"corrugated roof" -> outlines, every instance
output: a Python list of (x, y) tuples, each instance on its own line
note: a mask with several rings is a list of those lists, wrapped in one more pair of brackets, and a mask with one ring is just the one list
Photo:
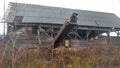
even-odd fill
[(38, 5), (27, 4), (19, 3), (15, 4), (17, 3), (10, 3), (11, 7), (10, 8), (10, 12), (8, 14), (6, 21), (9, 22), (13, 22), (15, 16), (23, 16), (23, 18), (22, 22), (27, 23), (46, 23), (59, 24), (63, 24), (66, 19), (69, 19), (73, 12), (74, 13), (78, 13), (78, 24), (82, 26), (94, 26), (107, 27), (111, 27), (120, 28), (120, 20), (115, 14), (111, 13), (97, 12), (93, 11), (79, 10), (73, 9), (61, 8), (57, 7), (53, 7)]

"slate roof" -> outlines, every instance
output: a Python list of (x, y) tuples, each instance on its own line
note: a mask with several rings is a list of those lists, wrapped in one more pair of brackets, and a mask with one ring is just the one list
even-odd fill
[(9, 23), (14, 21), (16, 15), (17, 16), (23, 16), (22, 22), (20, 23), (44, 23), (59, 24), (63, 24), (66, 19), (69, 19), (73, 12), (74, 13), (78, 13), (78, 25), (83, 26), (94, 26), (105, 27), (109, 27), (120, 28), (120, 18), (118, 18), (115, 14), (111, 13), (99, 12), (93, 11), (81, 10), (73, 9), (63, 8), (57, 7), (53, 7), (38, 5), (31, 4), (17, 3), (12, 3), (11, 1), (10, 5), (10, 9), (8, 15), (6, 19), (6, 23), (7, 22)]

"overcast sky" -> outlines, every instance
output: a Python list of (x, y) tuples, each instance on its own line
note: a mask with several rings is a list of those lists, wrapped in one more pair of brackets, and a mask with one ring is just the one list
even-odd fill
[[(6, 8), (7, 10), (8, 3), (11, 2), (16, 2), (25, 3), (36, 4), (40, 5), (53, 6), (58, 7), (71, 8), (75, 9), (88, 10), (95, 11), (106, 12), (115, 13), (119, 18), (120, 16), (120, 0), (6, 0)], [(3, 10), (4, 0), (2, 0), (0, 3), (0, 18), (2, 18), (3, 14)], [(3, 26), (4, 25), (0, 24), (0, 33), (4, 32), (3, 31)]]

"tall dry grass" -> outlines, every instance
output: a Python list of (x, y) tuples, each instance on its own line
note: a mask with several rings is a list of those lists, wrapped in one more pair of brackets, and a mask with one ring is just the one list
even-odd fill
[[(105, 46), (97, 44), (96, 45), (90, 46), (83, 46), (75, 48), (70, 48), (64, 49), (63, 55), (61, 57), (59, 50), (56, 54), (52, 62), (50, 59), (51, 59), (51, 54), (50, 49), (44, 47), (44, 48), (31, 49), (27, 49), (23, 47), (19, 48), (17, 48), (16, 52), (16, 56), (15, 60), (16, 60), (15, 64), (15, 68), (120, 68), (120, 49), (119, 47), (111, 46)], [(3, 68), (9, 68), (13, 67), (11, 66), (12, 58), (11, 60), (12, 56), (12, 52), (10, 48), (8, 48), (8, 51), (7, 49), (6, 54), (3, 61)], [(2, 47), (1, 45), (0, 50), (3, 50), (2, 49), (3, 45)], [(1, 51), (0, 56), (1, 56), (2, 52), (3, 51)]]

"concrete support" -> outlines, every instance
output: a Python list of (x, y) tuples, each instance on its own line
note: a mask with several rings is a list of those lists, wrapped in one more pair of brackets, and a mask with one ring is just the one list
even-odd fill
[(117, 35), (117, 37), (120, 37), (120, 32), (118, 31), (116, 31)]
[(107, 32), (107, 39), (108, 37), (107, 41), (109, 42), (106, 43), (111, 44), (110, 32), (111, 31)]

